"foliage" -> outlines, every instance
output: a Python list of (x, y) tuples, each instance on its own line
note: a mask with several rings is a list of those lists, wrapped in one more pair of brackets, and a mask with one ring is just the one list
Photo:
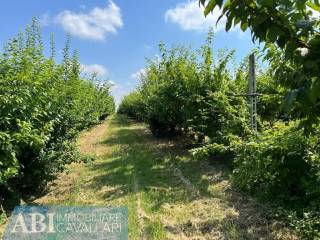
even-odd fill
[[(212, 46), (213, 35), (210, 31), (206, 42), (199, 50), (193, 51), (188, 48), (178, 46), (168, 50), (164, 44), (160, 44), (160, 57), (154, 60), (148, 60), (146, 75), (141, 80), (141, 84), (136, 92), (125, 98), (120, 106), (119, 111), (133, 116), (137, 115), (150, 124), (151, 131), (157, 136), (170, 136), (182, 133), (189, 136), (198, 147), (194, 151), (194, 155), (199, 158), (223, 159), (227, 158), (232, 159), (233, 151), (229, 145), (237, 139), (246, 138), (252, 134), (248, 126), (248, 111), (245, 98), (236, 95), (247, 92), (247, 84), (243, 84), (246, 80), (242, 65), (235, 71), (231, 71), (234, 51), (219, 50), (216, 55), (213, 55)], [(138, 101), (138, 105), (132, 106), (136, 101)]]
[(223, 143), (227, 144), (229, 135), (246, 136), (249, 132), (246, 119), (248, 115), (245, 99), (227, 96), (230, 92), (235, 93), (239, 92), (234, 80), (234, 76), (230, 72), (228, 68), (233, 57), (233, 52), (220, 51), (214, 60), (211, 46), (212, 42), (212, 34), (209, 33), (207, 41), (199, 50), (195, 51), (182, 47), (175, 47), (169, 50), (166, 49), (164, 44), (160, 44), (161, 58), (148, 63), (146, 77), (142, 80), (140, 88), (141, 95), (145, 102), (146, 109), (145, 120), (149, 122), (152, 132), (156, 135), (174, 135), (182, 132), (191, 136), (199, 144), (206, 144), (212, 142)]
[(257, 92), (262, 95), (257, 98), (258, 102), (257, 101), (258, 106), (257, 113), (261, 120), (264, 122), (266, 121), (270, 123), (273, 123), (279, 120), (287, 120), (289, 113), (285, 111), (282, 107), (282, 100), (284, 93), (283, 88), (281, 88), (273, 78), (269, 67), (267, 70), (263, 71), (258, 75), (257, 80)]
[(173, 135), (180, 131), (185, 121), (185, 117), (183, 111), (183, 104), (186, 94), (186, 81), (195, 75), (195, 70), (196, 66), (189, 50), (187, 49), (178, 47), (171, 50), (172, 51), (167, 51), (164, 44), (160, 44), (161, 59), (158, 59), (154, 61), (149, 61), (148, 70), (146, 76), (142, 80), (140, 89), (146, 105), (146, 121), (150, 123), (151, 130), (156, 135)]
[(25, 32), (21, 32), (14, 38), (8, 42), (0, 56), (0, 185), (1, 195), (9, 191), (16, 191), (25, 192), (40, 186), (55, 173), (62, 170), (65, 164), (77, 159), (72, 142), (79, 131), (97, 122), (104, 116), (111, 114), (114, 110), (114, 103), (109, 91), (109, 84), (96, 84), (94, 79), (84, 79), (81, 74), (77, 51), (69, 58), (70, 39), (68, 38), (62, 63), (58, 64), (54, 62), (55, 52), (53, 37), (51, 43), (51, 57), (44, 57), (40, 29), (35, 19), (31, 26), (26, 27)]
[(200, 0), (200, 3), (205, 6), (205, 15), (208, 15), (216, 7), (222, 8), (222, 14), (219, 19), (226, 16), (226, 30), (228, 31), (231, 27), (239, 24), (243, 31), (250, 27), (253, 39), (265, 43), (266, 57), (272, 64), (274, 71), (274, 76), (281, 84), (287, 92), (285, 100), (285, 105), (292, 105), (299, 110), (300, 118), (306, 118), (304, 125), (310, 130), (312, 124), (319, 122), (320, 110), (319, 104), (320, 102), (320, 36), (319, 32), (320, 22), (319, 16), (320, 8), (319, 0), (301, 0), (297, 1), (283, 0), (279, 1), (271, 0), (248, 0), (242, 1), (230, 0), (226, 1), (218, 0)]
[(316, 131), (316, 134), (311, 136), (305, 136), (302, 129), (298, 129), (298, 123), (294, 122), (287, 126), (279, 123), (272, 128), (263, 132), (256, 141), (245, 142), (237, 146), (234, 164), (233, 183), (240, 188), (266, 200), (272, 199), (273, 203), (280, 203), (285, 206), (286, 216), (297, 229), (300, 230), (302, 235), (308, 234), (319, 234), (316, 230), (319, 225), (319, 221), (313, 216), (319, 211), (320, 201), (320, 156), (319, 127)]
[(140, 120), (140, 121), (144, 119), (145, 109), (145, 104), (143, 100), (143, 98), (140, 92), (133, 92), (123, 98), (117, 112), (121, 114), (125, 114), (132, 118), (136, 120)]
[(212, 143), (198, 148), (193, 149), (190, 151), (196, 160), (208, 160), (214, 162), (218, 162), (226, 164), (230, 166), (232, 166), (236, 151), (238, 144), (242, 143), (243, 142), (239, 138), (234, 136), (234, 140), (230, 141), (229, 145), (220, 144), (216, 143)]
[(320, 237), (320, 214), (319, 209), (306, 209), (297, 216), (297, 212), (288, 211), (284, 211), (285, 216), (290, 221), (293, 228), (300, 234), (302, 240), (303, 239), (319, 239)]
[[(272, 75), (272, 69), (270, 65), (266, 65), (263, 69), (258, 64), (256, 67), (256, 79), (257, 83), (256, 90), (259, 95), (257, 98), (257, 103), (258, 107), (257, 109), (259, 124), (261, 130), (263, 123), (268, 123), (271, 125), (279, 120), (287, 120), (289, 116), (291, 116), (289, 112), (285, 111), (282, 106), (282, 99), (284, 95), (284, 90), (274, 79)], [(246, 93), (248, 90), (248, 82), (249, 76), (248, 71), (242, 71), (249, 68), (249, 57), (248, 57), (240, 64), (239, 69), (236, 73), (236, 77), (235, 82), (241, 93)]]
[[(132, 96), (139, 95), (138, 100), (130, 96), (124, 99), (123, 105), (130, 109), (132, 115), (140, 115), (144, 121), (149, 122), (152, 132), (158, 136), (182, 133), (193, 141), (193, 148), (190, 153), (199, 160), (221, 161), (230, 165), (233, 169), (232, 177), (234, 185), (264, 199), (272, 199), (286, 207), (284, 211), (287, 218), (296, 215), (289, 222), (304, 236), (317, 236), (317, 217), (320, 195), (319, 187), (320, 182), (319, 137), (319, 130), (314, 129), (312, 134), (306, 135), (304, 131), (300, 126), (305, 117), (298, 102), (293, 105), (290, 110), (284, 108), (287, 103), (282, 101), (288, 87), (279, 82), (275, 76), (273, 71), (281, 61), (270, 62), (263, 70), (257, 65), (257, 92), (261, 94), (258, 98), (258, 107), (259, 133), (253, 135), (248, 127), (249, 117), (245, 94), (248, 90), (248, 60), (243, 61), (239, 66), (232, 65), (233, 52), (221, 51), (214, 55), (211, 47), (212, 35), (209, 34), (207, 41), (197, 52), (185, 47), (177, 47), (167, 50), (164, 44), (160, 44), (160, 58), (148, 61), (146, 74), (137, 91)], [(281, 58), (283, 53), (278, 49), (273, 49), (273, 56)], [(309, 212), (309, 218), (303, 216)], [(138, 106), (131, 106), (138, 102)]]
[(244, 143), (239, 146), (235, 162), (234, 182), (240, 187), (250, 191), (254, 191), (260, 189), (259, 194), (263, 196), (277, 196), (278, 199), (304, 205), (306, 203), (310, 204), (320, 198), (320, 191), (316, 187), (319, 183), (320, 179), (317, 175), (320, 171), (319, 142), (318, 136), (310, 137), (306, 137), (301, 130), (297, 129), (296, 124), (292, 123), (288, 126), (279, 124), (273, 128), (263, 132), (257, 141)]

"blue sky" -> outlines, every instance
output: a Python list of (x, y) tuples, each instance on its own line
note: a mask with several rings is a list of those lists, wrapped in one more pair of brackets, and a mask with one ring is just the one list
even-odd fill
[[(50, 33), (54, 32), (57, 50), (60, 55), (65, 41), (65, 36), (68, 31), (72, 36), (72, 48), (80, 50), (80, 60), (83, 65), (83, 70), (89, 73), (94, 71), (100, 74), (100, 78), (106, 78), (114, 82), (113, 93), (118, 103), (122, 96), (134, 89), (138, 82), (138, 77), (145, 65), (145, 59), (154, 57), (158, 53), (157, 46), (161, 40), (168, 46), (175, 44), (182, 44), (196, 48), (202, 45), (206, 37), (207, 29), (214, 24), (219, 14), (218, 8), (206, 20), (196, 1), (180, 0), (163, 1), (159, 0), (141, 0), (137, 1), (121, 0), (106, 1), (102, 0), (93, 0), (89, 1), (79, 0), (58, 1), (50, 0), (37, 1), (33, 0), (23, 1), (13, 0), (9, 1), (5, 0), (1, 2), (2, 8), (0, 19), (0, 42), (2, 46), (9, 39), (16, 35), (19, 29), (23, 29), (31, 20), (34, 15), (39, 18), (43, 27), (43, 36), (45, 44), (49, 42)], [(214, 49), (223, 48), (236, 49), (236, 57), (239, 61), (248, 54), (254, 46), (248, 33), (243, 33), (237, 28), (226, 34), (223, 28), (223, 20), (215, 29)]]

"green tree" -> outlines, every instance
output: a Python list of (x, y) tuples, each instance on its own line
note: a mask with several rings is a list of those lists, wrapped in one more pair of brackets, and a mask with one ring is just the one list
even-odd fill
[(92, 79), (86, 79), (81, 74), (78, 54), (77, 50), (70, 59), (70, 38), (68, 37), (62, 62), (55, 63), (55, 49), (53, 36), (51, 40), (51, 55), (48, 59), (44, 54), (40, 28), (37, 20), (33, 19), (31, 26), (28, 26), (24, 32), (20, 32), (18, 36), (8, 41), (0, 55), (0, 201), (5, 197), (9, 196), (8, 192), (22, 193), (34, 190), (63, 169), (65, 164), (78, 159), (73, 142), (78, 133), (83, 129), (97, 122), (114, 111), (114, 102), (110, 92), (110, 84), (97, 85)]
[(200, 2), (205, 8), (204, 14), (207, 15), (216, 7), (222, 8), (222, 14), (218, 21), (224, 17), (227, 19), (225, 25), (226, 31), (230, 30), (233, 26), (239, 25), (244, 32), (248, 27), (252, 34), (252, 40), (264, 43), (264, 48), (266, 52), (266, 57), (270, 62), (274, 69), (273, 75), (287, 91), (286, 93), (285, 104), (289, 106), (295, 106), (296, 110), (299, 110), (299, 117), (304, 118), (305, 127), (311, 127), (312, 124), (319, 122), (320, 110), (320, 36), (319, 28), (320, 24), (319, 14), (320, 12), (320, 5), (318, 0), (281, 0), (277, 1), (273, 0), (245, 0), (241, 1), (235, 0), (200, 0)]

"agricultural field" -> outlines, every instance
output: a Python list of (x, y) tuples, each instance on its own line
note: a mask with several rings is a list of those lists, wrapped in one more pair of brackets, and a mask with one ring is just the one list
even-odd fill
[[(176, 239), (249, 240), (253, 239), (288, 240), (320, 240), (320, 4), (318, 0), (280, 1), (193, 0), (188, 2), (175, 1), (175, 7), (160, 3), (117, 3), (110, 0), (105, 7), (99, 7), (97, 2), (67, 10), (59, 3), (51, 6), (56, 15), (45, 14), (35, 18), (14, 36), (9, 27), (0, 54), (0, 236), (2, 237), (15, 215), (14, 207), (42, 206), (91, 207), (126, 207), (128, 211), (128, 239)], [(146, 8), (150, 14), (135, 15), (132, 11), (138, 4), (141, 11)], [(94, 59), (109, 65), (110, 69), (96, 63), (84, 64)], [(180, 26), (180, 32), (167, 26), (170, 24)], [(132, 68), (142, 65), (142, 69), (130, 74)], [(57, 35), (48, 33), (49, 27), (57, 31)], [(43, 3), (38, 6), (47, 9), (50, 3)], [(0, 20), (11, 19), (7, 12)], [(152, 46), (140, 42), (153, 42)], [(194, 31), (191, 35), (184, 31)]]
[(194, 160), (189, 152), (181, 149), (181, 142), (154, 138), (145, 124), (135, 122), (122, 115), (112, 115), (104, 122), (81, 134), (78, 144), (81, 153), (85, 156), (95, 160), (87, 163), (74, 163), (68, 166), (65, 172), (58, 175), (57, 179), (50, 183), (42, 196), (29, 200), (28, 204), (43, 205), (101, 205), (112, 206), (125, 205), (129, 207), (129, 239), (259, 239), (297, 239), (296, 235), (280, 221), (276, 219), (272, 219), (267, 207), (262, 205), (232, 188), (228, 177), (230, 173), (227, 167), (220, 163), (212, 165), (205, 161)]

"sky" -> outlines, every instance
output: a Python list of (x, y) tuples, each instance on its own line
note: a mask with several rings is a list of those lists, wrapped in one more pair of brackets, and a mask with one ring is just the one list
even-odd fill
[(70, 33), (72, 37), (72, 49), (78, 49), (83, 72), (88, 74), (96, 72), (101, 79), (107, 79), (113, 83), (112, 92), (118, 104), (122, 97), (134, 89), (138, 84), (140, 74), (144, 71), (146, 60), (158, 56), (158, 43), (163, 42), (169, 47), (174, 45), (181, 44), (194, 48), (198, 48), (204, 43), (209, 27), (214, 27), (215, 36), (213, 46), (215, 50), (223, 48), (236, 49), (236, 60), (240, 61), (256, 46), (252, 43), (249, 32), (244, 33), (237, 27), (226, 34), (224, 28), (225, 18), (216, 25), (216, 21), (219, 16), (220, 10), (216, 9), (206, 19), (203, 15), (203, 10), (199, 6), (197, 1), (187, 0), (141, 0), (137, 1), (123, 0), (90, 0), (72, 0), (64, 1), (44, 0), (40, 1), (30, 0), (26, 1), (16, 0), (3, 0), (1, 4), (0, 27), (1, 31), (0, 38), (1, 47), (9, 39), (13, 37), (28, 24), (30, 24), (33, 17), (37, 17), (42, 27), (43, 38), (48, 54), (50, 34), (54, 32), (57, 51), (57, 60), (61, 60), (61, 52), (64, 46), (66, 34)]

